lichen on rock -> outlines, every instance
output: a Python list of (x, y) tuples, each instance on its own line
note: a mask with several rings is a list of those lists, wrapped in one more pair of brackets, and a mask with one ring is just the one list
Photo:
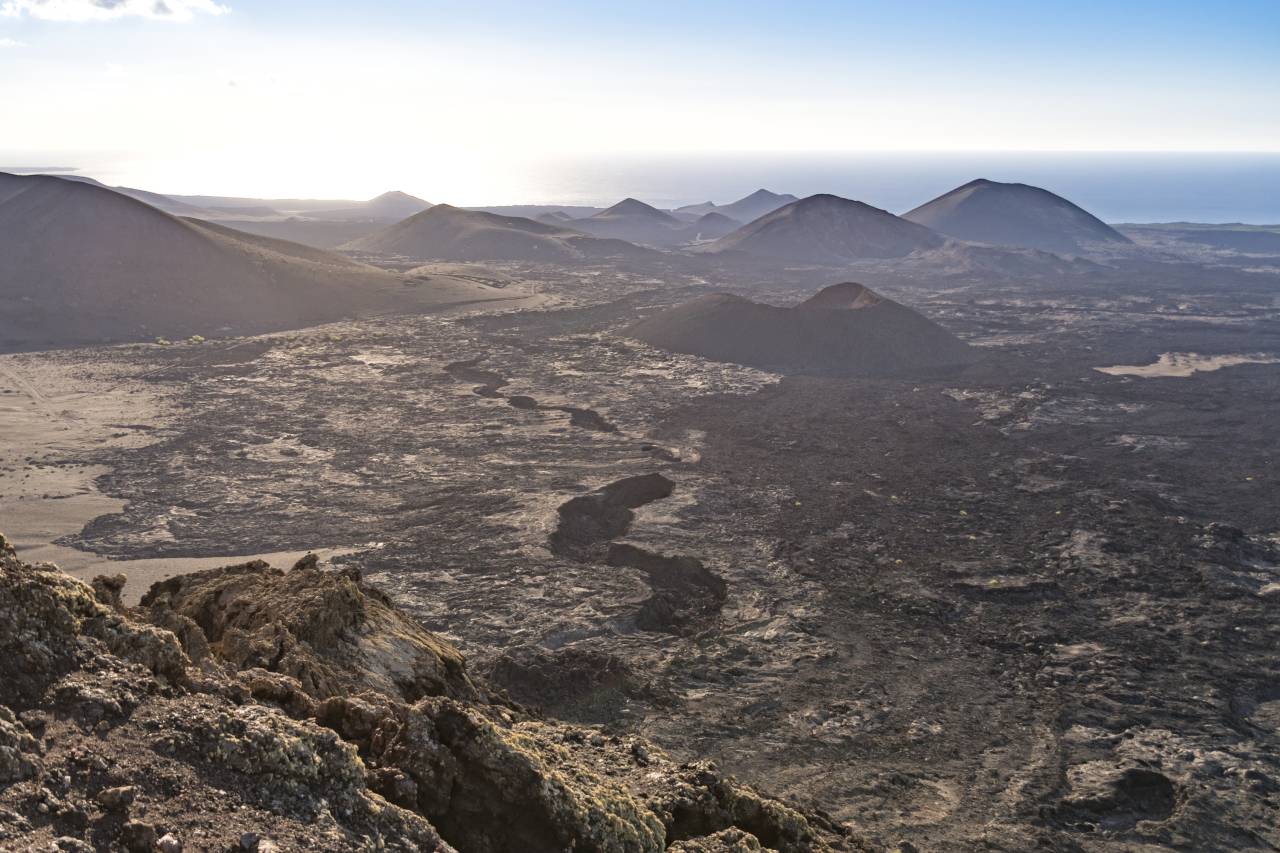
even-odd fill
[(40, 767), (36, 740), (9, 707), (0, 705), (0, 786), (35, 776)]
[(249, 837), (257, 849), (397, 850), (478, 853), (553, 851), (732, 853), (769, 849), (792, 853), (846, 848), (842, 835), (811, 824), (801, 813), (724, 777), (709, 763), (678, 765), (652, 744), (540, 718), (469, 676), (460, 651), (413, 621), (353, 572), (325, 571), (306, 559), (287, 574), (256, 562), (179, 577), (154, 585), (137, 609), (120, 606), (118, 577), (87, 586), (50, 566), (28, 566), (0, 537), (0, 610), (12, 616), (0, 622), (0, 838), (44, 849), (156, 849), (165, 838), (168, 850), (198, 837), (198, 849), (234, 849)]
[[(173, 628), (177, 616), (198, 626), (218, 659), (238, 669), (260, 668), (293, 676), (316, 698), (373, 690), (410, 701), (433, 694), (475, 700), (480, 694), (466, 673), (464, 658), (455, 648), (398, 611), (383, 593), (364, 584), (357, 572), (322, 571), (313, 559), (304, 558), (289, 574), (257, 561), (179, 576), (157, 583), (141, 600), (150, 620)], [(188, 649), (201, 645), (200, 638), (183, 635)]]

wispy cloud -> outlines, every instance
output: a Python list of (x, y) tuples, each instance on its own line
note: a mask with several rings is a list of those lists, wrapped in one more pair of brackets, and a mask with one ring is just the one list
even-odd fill
[(9, 38), (0, 37), (0, 49), (9, 48), (18, 48), (27, 46), (23, 42)]
[(52, 21), (91, 21), (127, 17), (136, 17), (180, 21), (188, 20), (198, 14), (221, 14), (230, 10), (215, 0), (0, 0), (0, 15), (11, 17), (27, 16)]

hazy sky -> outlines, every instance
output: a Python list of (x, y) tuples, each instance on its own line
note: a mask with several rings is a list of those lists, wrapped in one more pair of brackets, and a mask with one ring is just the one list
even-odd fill
[(164, 191), (362, 197), (396, 186), (439, 200), (491, 201), (509, 198), (512, 183), (529, 161), (659, 152), (937, 150), (1280, 150), (1280, 2), (1124, 2), (1000, 2), (979, 0), (724, 2), (517, 0), (402, 2), (299, 0), (0, 0), (0, 165), (72, 165), (112, 180)]

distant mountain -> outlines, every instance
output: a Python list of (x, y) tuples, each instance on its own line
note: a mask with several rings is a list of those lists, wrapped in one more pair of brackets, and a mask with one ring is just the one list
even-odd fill
[(717, 208), (717, 212), (742, 222), (748, 223), (784, 206), (799, 200), (796, 196), (789, 194), (776, 194), (764, 189), (760, 189), (748, 196), (736, 202)]
[(673, 210), (673, 214), (689, 214), (696, 218), (716, 210), (717, 206), (713, 201), (707, 201), (702, 203), (692, 204), (679, 207)]
[(915, 251), (936, 248), (945, 242), (943, 238), (929, 229), (858, 201), (823, 194), (811, 196), (786, 205), (750, 223), (705, 247), (704, 251), (715, 253), (730, 252), (790, 262), (825, 264), (841, 264), (864, 259), (903, 257)]
[(904, 214), (904, 218), (951, 237), (972, 242), (1028, 248), (1061, 253), (1077, 253), (1096, 243), (1122, 244), (1131, 242), (1128, 238), (1073, 203), (1044, 189), (1018, 183), (1002, 183), (978, 178)]
[(1120, 224), (1116, 228), (1136, 242), (1164, 250), (1183, 250), (1200, 251), (1206, 248), (1221, 251), (1263, 255), (1280, 256), (1280, 225), (1208, 224), (1182, 222), (1178, 223)]
[(292, 216), (287, 217), (242, 219), (232, 218), (220, 218), (216, 220), (221, 224), (246, 233), (289, 241), (316, 248), (335, 249), (354, 240), (371, 234), (387, 226), (385, 222), (371, 219), (343, 220), (318, 220)]
[(177, 336), (255, 333), (327, 322), (367, 310), (406, 309), (412, 304), (484, 298), (487, 288), (450, 282), (437, 288), (406, 288), (399, 277), (328, 252), (282, 241), (253, 236), (209, 223), (177, 218), (145, 203), (93, 183), (43, 176), (17, 176), (0, 173), (0, 350)]
[(611, 207), (592, 216), (573, 220), (568, 225), (573, 228), (592, 235), (625, 240), (630, 242), (655, 246), (673, 246), (687, 241), (688, 237), (682, 230), (687, 224), (672, 215), (633, 198), (627, 198)]
[(117, 186), (109, 186), (95, 179), (83, 176), (59, 174), (51, 176), (63, 180), (79, 182), (111, 190), (143, 202), (167, 213), (178, 216), (194, 216), (201, 217), (208, 216), (211, 211), (161, 194), (129, 187)]
[(598, 207), (567, 205), (501, 205), (497, 206), (482, 206), (465, 208), (471, 210), (475, 210), (507, 216), (514, 216), (535, 219), (544, 214), (563, 215), (570, 219), (583, 218), (600, 212), (604, 209)]
[(686, 231), (692, 233), (693, 239), (702, 240), (714, 240), (731, 233), (741, 227), (741, 222), (717, 212), (712, 212), (703, 215), (690, 225), (686, 227)]
[(979, 354), (942, 327), (923, 316), (856, 283), (845, 283), (826, 288), (801, 305), (789, 309), (762, 304), (732, 294), (713, 294), (660, 313), (630, 326), (624, 334), (659, 348), (788, 373), (834, 375), (892, 376), (954, 368), (975, 362)]
[(396, 222), (432, 206), (429, 202), (399, 191), (390, 191), (366, 201), (277, 200), (208, 196), (172, 196), (129, 187), (112, 187), (85, 176), (60, 174), (53, 177), (103, 187), (136, 199), (173, 215), (218, 220), (246, 217), (263, 218), (283, 218), (287, 215), (300, 213), (310, 219), (330, 221), (373, 221)]
[(559, 210), (540, 213), (533, 217), (536, 221), (551, 225), (562, 226), (574, 218), (569, 215)]
[(218, 210), (234, 208), (268, 207), (289, 215), (308, 214), (314, 211), (339, 210), (359, 207), (367, 202), (357, 200), (313, 199), (268, 199), (247, 197), (169, 194), (168, 198), (208, 210)]
[(364, 209), (372, 215), (385, 218), (402, 219), (420, 212), (430, 207), (432, 203), (400, 191), (389, 191), (376, 197), (365, 204)]
[(612, 219), (635, 218), (661, 222), (668, 224), (678, 224), (677, 220), (669, 214), (634, 198), (627, 198), (591, 217), (593, 219), (601, 221)]
[(647, 250), (621, 240), (596, 238), (562, 227), (519, 217), (511, 217), (439, 204), (423, 212), (346, 245), (345, 249), (420, 258), (459, 261), (484, 260), (513, 260), (559, 262), (608, 257), (635, 257), (649, 254)]
[(778, 194), (764, 189), (760, 189), (739, 200), (723, 206), (718, 206), (711, 202), (679, 208), (678, 212), (694, 213), (700, 215), (715, 212), (744, 223), (748, 223), (785, 205), (799, 200), (796, 196), (788, 194)]
[(210, 208), (208, 212), (216, 213), (220, 216), (239, 216), (270, 219), (279, 219), (285, 215), (272, 207), (258, 205), (257, 206)]
[(313, 210), (306, 213), (307, 218), (329, 220), (348, 220), (369, 219), (396, 222), (421, 212), (431, 207), (431, 203), (399, 191), (391, 191), (352, 206), (326, 210)]

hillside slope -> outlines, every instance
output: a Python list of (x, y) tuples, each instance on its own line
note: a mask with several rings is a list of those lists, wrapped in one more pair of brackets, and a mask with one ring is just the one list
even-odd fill
[(709, 359), (801, 374), (887, 376), (962, 366), (977, 361), (977, 353), (945, 329), (912, 310), (853, 282), (827, 287), (805, 302), (792, 308), (770, 306), (729, 294), (712, 294), (668, 310), (629, 326), (626, 335), (663, 349), (702, 356)]
[(364, 202), (341, 208), (309, 211), (306, 215), (313, 219), (351, 221), (368, 220), (388, 222), (395, 222), (419, 213), (431, 207), (431, 203), (400, 191), (390, 191)]
[(244, 334), (310, 325), (368, 311), (488, 297), (484, 288), (451, 281), (432, 288), (403, 288), (400, 278), (331, 253), (280, 240), (258, 237), (196, 220), (179, 219), (122, 194), (87, 183), (40, 176), (0, 176), (0, 350), (192, 335)]
[(765, 189), (760, 189), (737, 201), (722, 205), (717, 205), (711, 202), (679, 208), (679, 212), (703, 215), (714, 212), (744, 223), (748, 223), (781, 207), (799, 200), (796, 196), (789, 194), (777, 194)]
[(1077, 205), (1044, 189), (1019, 183), (1003, 183), (978, 178), (904, 214), (903, 218), (955, 238), (972, 242), (1011, 246), (1063, 253), (1078, 253), (1092, 244), (1128, 244), (1129, 239)]
[(691, 237), (686, 232), (687, 223), (669, 214), (634, 198), (627, 198), (607, 209), (591, 216), (566, 222), (567, 226), (591, 235), (624, 240), (634, 243), (660, 247), (668, 247), (687, 241)]
[(791, 262), (826, 264), (840, 264), (863, 259), (903, 257), (915, 251), (935, 248), (943, 244), (944, 239), (929, 229), (858, 201), (822, 194), (791, 203), (748, 224), (706, 247), (704, 251), (715, 253), (736, 253)]

